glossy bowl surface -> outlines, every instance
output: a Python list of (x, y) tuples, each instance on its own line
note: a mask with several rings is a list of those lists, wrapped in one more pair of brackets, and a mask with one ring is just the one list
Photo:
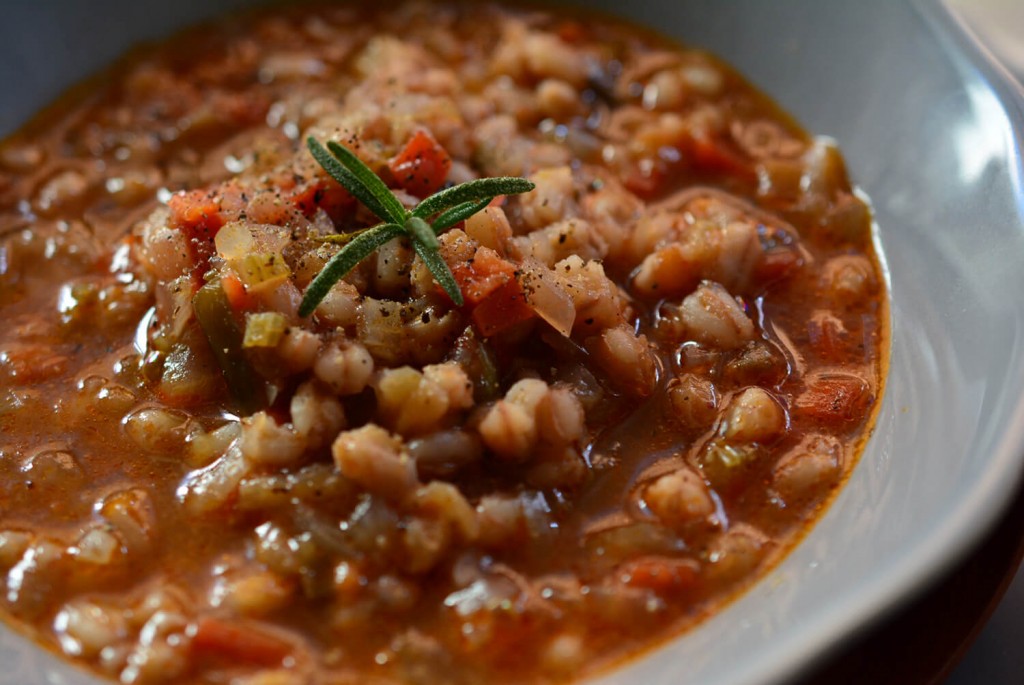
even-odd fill
[[(702, 683), (716, 685), (748, 685), (786, 680), (897, 604), (913, 596), (971, 547), (1005, 506), (1020, 476), (1024, 452), (1024, 199), (1021, 152), (1024, 141), (1024, 95), (995, 69), (940, 5), (922, 1), (841, 3), (807, 0), (610, 1), (591, 3), (720, 54), (792, 113), (809, 130), (834, 136), (846, 155), (854, 180), (871, 196), (891, 277), (893, 332), (890, 378), (875, 433), (852, 477), (824, 518), (783, 563), (732, 605), (695, 630), (594, 681), (601, 685)], [(133, 44), (249, 3), (244, 0), (180, 0), (158, 4), (124, 0), (53, 0), (6, 7), (0, 30), (0, 82), (4, 83), (0, 133), (9, 132), (70, 85), (108, 63)], [(0, 627), (0, 685), (86, 684), (95, 681)]]

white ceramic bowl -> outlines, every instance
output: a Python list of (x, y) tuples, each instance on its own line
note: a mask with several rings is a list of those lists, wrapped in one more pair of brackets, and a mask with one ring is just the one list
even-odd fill
[[(1024, 196), (1021, 187), (1024, 98), (985, 57), (941, 6), (922, 1), (845, 3), (810, 0), (663, 1), (592, 2), (722, 55), (778, 101), (812, 131), (835, 136), (845, 152), (855, 181), (872, 197), (891, 274), (893, 327), (891, 375), (875, 433), (852, 478), (821, 522), (780, 566), (735, 603), (693, 631), (595, 682), (602, 685), (702, 683), (730, 685), (776, 682), (792, 676), (894, 606), (912, 597), (971, 547), (1007, 503), (1020, 474), (1024, 448)], [(129, 0), (53, 1), (7, 7), (0, 31), (0, 80), (5, 86), (0, 132), (8, 131), (68, 86), (113, 59), (131, 45), (247, 2), (190, 0), (153, 4)], [(0, 683), (5, 685), (82, 684), (93, 680), (0, 627)]]

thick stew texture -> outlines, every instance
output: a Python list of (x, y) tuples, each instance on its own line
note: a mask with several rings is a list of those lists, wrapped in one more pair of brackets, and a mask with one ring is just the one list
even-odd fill
[[(488, 5), (407, 3), (382, 9), (308, 5), (233, 18), (136, 53), (0, 145), (0, 603), (6, 620), (66, 657), (122, 684), (229, 683), (236, 685), (553, 683), (590, 675), (693, 626), (763, 574), (807, 530), (856, 462), (883, 385), (888, 314), (869, 210), (853, 192), (834, 142), (809, 136), (721, 61), (613, 21)], [(435, 233), (396, 232), (300, 312), (309, 285), (337, 254), (385, 218), (311, 155), (310, 146), (355, 154), (405, 211), (449, 187), (492, 176), (529, 179), (532, 191), (465, 202), (451, 226), (431, 212)]]

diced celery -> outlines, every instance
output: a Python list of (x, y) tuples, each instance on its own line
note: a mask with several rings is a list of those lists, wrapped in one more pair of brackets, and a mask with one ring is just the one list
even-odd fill
[(250, 254), (232, 264), (233, 268), (247, 288), (262, 290), (272, 288), (287, 279), (291, 273), (289, 267), (279, 252)]
[(236, 322), (229, 301), (219, 281), (213, 281), (200, 288), (192, 300), (196, 317), (208, 340), (214, 355), (233, 396), (248, 414), (267, 406), (266, 384), (249, 363), (242, 350), (243, 335)]
[(246, 318), (246, 325), (242, 348), (266, 347), (276, 347), (287, 328), (287, 320), (282, 314), (275, 312), (249, 313)]

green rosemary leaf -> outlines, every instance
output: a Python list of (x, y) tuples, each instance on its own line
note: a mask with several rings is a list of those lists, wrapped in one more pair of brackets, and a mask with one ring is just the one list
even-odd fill
[(414, 249), (432, 274), (439, 285), (444, 289), (455, 305), (461, 307), (464, 303), (464, 299), (455, 278), (447, 264), (436, 250), (431, 250), (425, 246), (418, 240), (414, 240), (412, 244)]
[(477, 202), (466, 202), (451, 208), (441, 213), (432, 223), (433, 230), (437, 234), (465, 220), (486, 208), (493, 199), (489, 197)]
[(498, 177), (473, 180), (441, 191), (425, 199), (414, 208), (412, 215), (425, 219), (450, 208), (472, 201), (478, 201), (503, 195), (511, 195), (525, 193), (534, 189), (535, 185), (526, 179), (515, 177)]
[(349, 242), (336, 254), (328, 262), (308, 287), (299, 308), (299, 315), (304, 318), (311, 314), (335, 284), (347, 274), (360, 262), (387, 242), (405, 233), (403, 226), (393, 223), (385, 223), (361, 234)]
[(333, 178), (354, 196), (358, 200), (383, 221), (393, 221), (397, 223), (404, 223), (404, 216), (397, 220), (392, 217), (390, 211), (359, 179), (315, 139), (310, 136), (307, 140), (307, 146), (314, 158), (328, 173)]
[(429, 250), (436, 251), (439, 247), (439, 242), (433, 228), (422, 219), (415, 217), (410, 217), (405, 223), (405, 228), (407, 233)]
[(403, 224), (408, 214), (405, 208), (393, 193), (375, 173), (353, 153), (345, 147), (333, 141), (328, 141), (327, 146), (331, 153), (354, 175), (388, 212), (387, 216), (379, 217), (386, 221), (390, 220), (399, 225)]

